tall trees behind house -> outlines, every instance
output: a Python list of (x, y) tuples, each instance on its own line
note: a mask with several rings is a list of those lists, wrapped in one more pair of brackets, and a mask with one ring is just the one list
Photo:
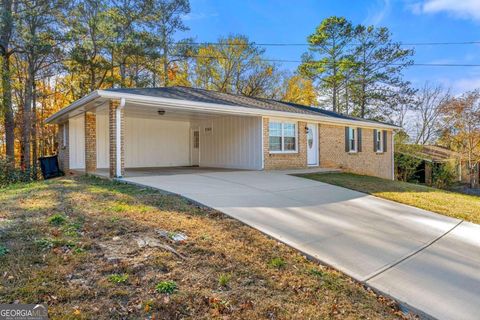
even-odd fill
[(345, 86), (346, 70), (350, 66), (353, 59), (350, 55), (351, 51), (349, 47), (351, 45), (354, 34), (352, 24), (342, 17), (337, 17), (333, 16), (322, 21), (314, 33), (307, 38), (309, 45), (309, 53), (304, 54), (302, 58), (303, 62), (299, 68), (300, 73), (317, 82), (319, 87), (324, 95), (328, 96), (327, 100), (334, 112), (340, 111), (339, 100), (342, 87)]
[(470, 180), (470, 184), (472, 188), (479, 185), (478, 176), (478, 172), (480, 164), (480, 90), (477, 90), (466, 93), (459, 97), (452, 97), (446, 100), (442, 105), (440, 111), (442, 115), (443, 126), (442, 140), (451, 148), (459, 152), (462, 156), (462, 160), (467, 162), (467, 167), (469, 171)]
[[(57, 41), (56, 37), (58, 28), (57, 21), (66, 4), (61, 0), (31, 0), (27, 1), (19, 1), (18, 6), (18, 20), (17, 29), (18, 35), (17, 39), (19, 61), (24, 62), (26, 68), (22, 120), (23, 125), (22, 132), (22, 149), (21, 166), (29, 175), (31, 164), (31, 158), (36, 159), (38, 155), (37, 144), (37, 115), (36, 111), (37, 105), (37, 96), (36, 83), (41, 70), (48, 67), (57, 62), (56, 49)], [(36, 170), (37, 166), (33, 165), (33, 175), (36, 176)]]
[(11, 42), (12, 38), (14, 21), (13, 16), (13, 0), (1, 0), (0, 25), (0, 39), (1, 71), (1, 89), (2, 94), (1, 103), (1, 110), (0, 114), (4, 117), (5, 149), (5, 155), (9, 163), (13, 164), (15, 159), (14, 134), (14, 116), (12, 103), (11, 68), (11, 57), (14, 52), (11, 46)]
[(193, 83), (198, 87), (228, 93), (237, 93), (247, 96), (268, 97), (272, 98), (278, 96), (278, 91), (280, 79), (280, 74), (276, 65), (265, 61), (265, 49), (262, 49), (250, 42), (248, 38), (244, 36), (237, 35), (219, 39), (215, 45), (211, 44), (201, 45), (194, 57), (194, 64)]
[(366, 117), (386, 120), (385, 113), (390, 113), (392, 106), (401, 102), (409, 95), (414, 95), (409, 82), (403, 80), (402, 71), (412, 63), (411, 58), (413, 50), (401, 48), (400, 44), (392, 41), (388, 28), (359, 25), (355, 27), (343, 17), (331, 17), (324, 20), (312, 35), (308, 36), (309, 52), (304, 55), (302, 63), (299, 68), (299, 72), (314, 81), (327, 102), (326, 106), (331, 105), (332, 110), (364, 118)]
[[(96, 89), (115, 86), (151, 86), (157, 83), (165, 85), (171, 75), (174, 84), (188, 84), (188, 76), (181, 73), (189, 70), (186, 55), (172, 56), (187, 46), (172, 44), (174, 32), (187, 29), (180, 18), (190, 10), (187, 0), (73, 0), (0, 0), (0, 33), (1, 93), (0, 132), (6, 137), (0, 141), (1, 157), (6, 157), (13, 163), (19, 163), (27, 178), (37, 176), (36, 157), (53, 152), (55, 128), (44, 126), (44, 119), (69, 103)], [(165, 66), (160, 70), (154, 66), (159, 61)]]
[(403, 79), (402, 71), (410, 65), (413, 52), (392, 41), (390, 33), (384, 28), (356, 26), (342, 17), (326, 18), (308, 39), (310, 50), (303, 57), (297, 72), (293, 74), (280, 70), (279, 66), (271, 61), (265, 50), (243, 35), (222, 36), (214, 43), (197, 44), (190, 38), (178, 40), (178, 32), (188, 30), (182, 18), (191, 11), (188, 0), (0, 0), (0, 33), (1, 95), (0, 131), (4, 137), (0, 142), (1, 157), (13, 158), (28, 175), (31, 167), (35, 177), (36, 157), (55, 152), (55, 126), (44, 126), (44, 120), (54, 112), (96, 89), (112, 87), (145, 87), (175, 85), (191, 86), (248, 96), (277, 99), (305, 105), (325, 107), (343, 113), (362, 117), (394, 121), (400, 125), (408, 124), (412, 118), (419, 125), (409, 127), (420, 143), (431, 143), (436, 135), (435, 123), (441, 118), (438, 107), (447, 96), (433, 87), (426, 88), (415, 95), (408, 82)]
[(436, 141), (441, 130), (442, 109), (444, 105), (450, 98), (450, 94), (448, 90), (443, 89), (443, 87), (439, 85), (434, 86), (428, 83), (427, 83), (419, 90), (415, 104), (415, 113), (413, 121), (413, 126), (411, 129), (415, 144), (420, 144), (425, 145)]

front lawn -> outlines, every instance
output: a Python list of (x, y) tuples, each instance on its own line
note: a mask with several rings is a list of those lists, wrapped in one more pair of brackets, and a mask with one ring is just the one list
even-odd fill
[(378, 296), (339, 272), (309, 261), (294, 250), (216, 211), (198, 207), (182, 198), (150, 190), (94, 178), (82, 177), (56, 179), (51, 181), (15, 185), (0, 191), (0, 303), (47, 303), (51, 319), (310, 319), (392, 319), (402, 317), (390, 300)]
[(428, 210), (456, 218), (476, 223), (480, 223), (480, 197), (452, 192), (425, 186), (398, 181), (393, 181), (379, 178), (348, 173), (317, 173), (315, 174), (305, 174), (299, 176), (339, 186), (367, 193), (378, 197), (387, 199), (413, 206)]

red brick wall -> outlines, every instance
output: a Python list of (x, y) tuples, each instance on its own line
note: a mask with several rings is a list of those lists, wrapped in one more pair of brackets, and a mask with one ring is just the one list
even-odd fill
[(90, 112), (86, 112), (85, 115), (85, 163), (86, 173), (91, 173), (96, 171), (97, 166), (96, 143), (96, 115)]
[(264, 167), (266, 170), (273, 169), (284, 169), (307, 168), (307, 156), (306, 133), (305, 126), (306, 128), (306, 122), (297, 122), (298, 138), (298, 153), (286, 153), (284, 154), (270, 153), (269, 148), (269, 118), (263, 118), (263, 138), (264, 144), (263, 148), (264, 154)]
[(392, 131), (387, 131), (387, 152), (381, 153), (376, 153), (373, 148), (373, 129), (366, 128), (362, 128), (362, 152), (350, 153), (345, 151), (345, 126), (325, 124), (319, 124), (320, 166), (327, 168), (339, 168), (349, 172), (366, 175), (376, 176), (387, 179), (392, 179)]

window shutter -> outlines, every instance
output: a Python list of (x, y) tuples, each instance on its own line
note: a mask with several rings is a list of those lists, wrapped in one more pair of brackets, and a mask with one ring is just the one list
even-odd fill
[(383, 152), (387, 152), (387, 131), (385, 130), (383, 130)]
[(376, 152), (377, 152), (377, 131), (375, 128), (373, 131), (373, 151)]
[(362, 128), (357, 128), (357, 151), (360, 152), (362, 151)]
[(345, 152), (349, 152), (350, 151), (349, 146), (349, 127), (345, 127)]

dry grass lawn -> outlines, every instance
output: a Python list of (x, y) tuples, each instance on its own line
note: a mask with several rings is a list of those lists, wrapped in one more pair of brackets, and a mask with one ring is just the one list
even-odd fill
[[(90, 177), (56, 179), (45, 182), (15, 185), (0, 191), (0, 303), (47, 303), (51, 319), (309, 319), (398, 319), (402, 316), (392, 301), (378, 296), (336, 271), (310, 261), (292, 249), (220, 213), (196, 206), (179, 197)], [(173, 240), (180, 231), (189, 238), (178, 242)]]
[(335, 185), (363, 192), (382, 198), (391, 200), (442, 214), (448, 216), (476, 223), (480, 223), (480, 197), (472, 195), (467, 195), (415, 184), (398, 181), (393, 181), (374, 177), (345, 173), (320, 173), (316, 174), (312, 174), (298, 175), (303, 177)]

